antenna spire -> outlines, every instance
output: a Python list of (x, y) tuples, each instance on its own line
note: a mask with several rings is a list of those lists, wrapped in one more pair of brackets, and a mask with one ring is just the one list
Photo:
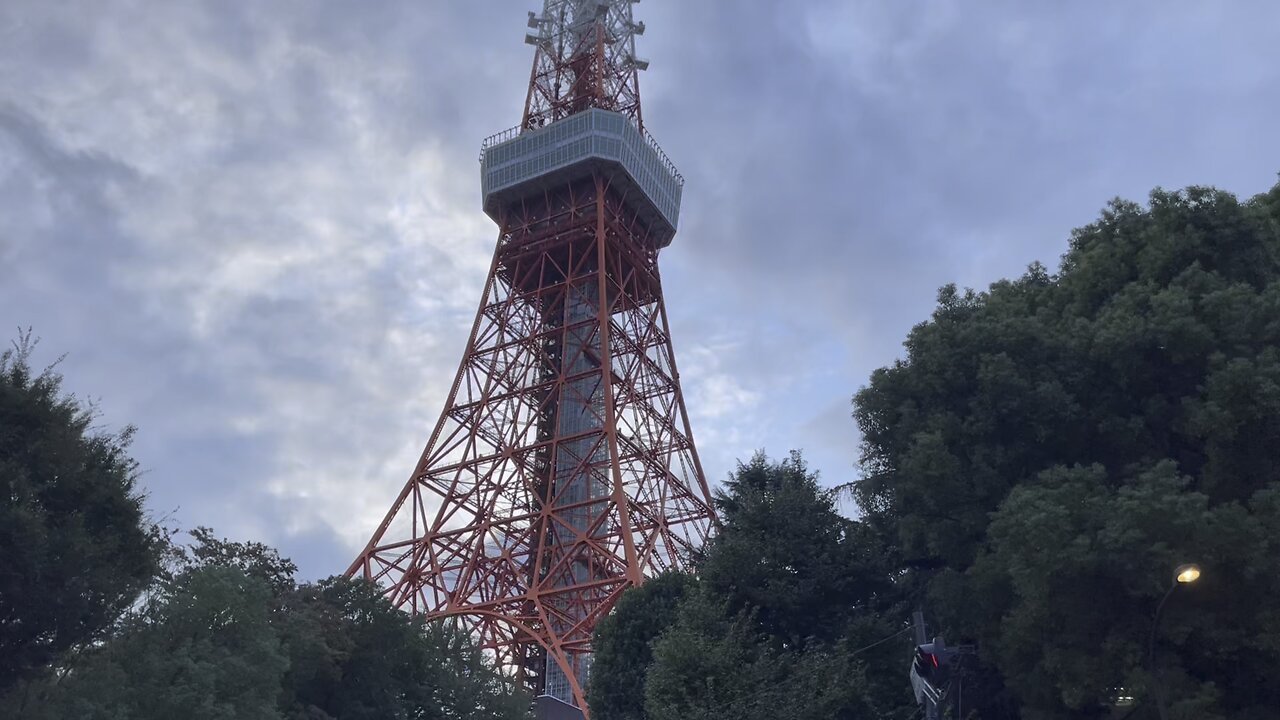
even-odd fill
[(636, 57), (635, 37), (644, 33), (644, 24), (634, 22), (631, 5), (638, 0), (545, 0), (542, 15), (529, 13), (526, 43), (536, 47), (531, 79), (521, 126), (523, 130), (533, 130), (590, 108), (598, 108), (621, 113), (643, 130), (638, 75), (649, 63)]

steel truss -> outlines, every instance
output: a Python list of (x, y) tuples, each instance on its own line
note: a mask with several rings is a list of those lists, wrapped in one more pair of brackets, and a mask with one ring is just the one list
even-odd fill
[(413, 474), (350, 572), (382, 584), (393, 603), (411, 612), (453, 618), (466, 626), (502, 667), (535, 693), (548, 691), (552, 671), (582, 709), (593, 628), (624, 590), (665, 569), (684, 567), (689, 552), (707, 540), (714, 518), (709, 492), (693, 441), (675, 362), (657, 263), (658, 244), (605, 175), (598, 173), (544, 192), (502, 212), (497, 248), (466, 349), (443, 412)]

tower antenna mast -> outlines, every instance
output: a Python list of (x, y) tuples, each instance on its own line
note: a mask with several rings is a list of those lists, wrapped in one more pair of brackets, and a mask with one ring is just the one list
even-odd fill
[(536, 129), (591, 108), (611, 110), (629, 118), (643, 131), (638, 72), (648, 68), (648, 62), (636, 58), (635, 37), (644, 33), (644, 24), (635, 22), (632, 13), (633, 0), (545, 0), (542, 15), (530, 12), (526, 42), (536, 48), (532, 73), (521, 126), (525, 129)]

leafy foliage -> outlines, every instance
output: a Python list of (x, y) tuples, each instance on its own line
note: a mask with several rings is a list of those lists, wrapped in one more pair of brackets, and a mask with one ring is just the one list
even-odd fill
[(51, 368), (35, 374), (28, 363), (36, 344), (27, 333), (0, 357), (0, 550), (0, 693), (97, 640), (132, 602), (157, 571), (162, 535), (144, 519), (141, 492), (136, 488), (137, 466), (127, 453), (132, 429), (113, 435), (93, 429), (94, 410), (61, 390), (62, 378)]
[(35, 720), (72, 717), (94, 720), (192, 718), (196, 720), (304, 720), (412, 718), (416, 720), (486, 720), (527, 717), (528, 700), (510, 692), (463, 631), (400, 613), (368, 582), (337, 578), (296, 586), (292, 563), (264, 544), (223, 541), (204, 528), (192, 533), (196, 543), (169, 553), (174, 565), (161, 575), (136, 613), (129, 616), (112, 637), (88, 653), (70, 674), (48, 677), (31, 691), (0, 701), (0, 711)]
[(286, 665), (278, 635), (270, 625), (269, 590), (265, 583), (233, 568), (209, 567), (185, 574), (162, 593), (149, 601), (141, 613), (129, 620), (121, 634), (92, 653), (68, 676), (41, 689), (37, 701), (25, 708), (28, 718), (167, 718), (178, 717), (264, 720), (276, 717), (276, 694)]
[(384, 718), (461, 719), (525, 718), (530, 700), (510, 691), (463, 630), (441, 623), (425, 623), (393, 608), (372, 583), (333, 578), (314, 585), (301, 587), (288, 598), (287, 625), (280, 630), (289, 661), (281, 703), (285, 718), (375, 720)]
[(639, 587), (626, 592), (613, 609), (597, 626), (593, 646), (592, 676), (588, 689), (588, 700), (593, 720), (643, 720), (645, 716), (643, 706), (647, 670), (652, 661), (652, 643), (674, 623), (679, 604), (692, 590), (694, 583), (692, 576), (677, 572), (668, 572), (651, 579)]
[(1199, 561), (1206, 570), (1201, 582), (1171, 597), (1161, 630), (1159, 679), (1170, 692), (1173, 717), (1253, 718), (1280, 701), (1269, 671), (1280, 666), (1280, 615), (1266, 598), (1277, 597), (1276, 502), (1280, 479), (1274, 448), (1280, 447), (1280, 190), (1279, 186), (1245, 203), (1211, 188), (1152, 193), (1149, 208), (1115, 200), (1096, 223), (1076, 231), (1057, 275), (1035, 264), (1018, 280), (998, 282), (982, 293), (943, 288), (933, 318), (910, 332), (905, 359), (876, 373), (855, 399), (855, 416), (863, 432), (863, 476), (855, 492), (868, 520), (894, 544), (914, 600), (926, 600), (953, 635), (976, 638), (1024, 717), (1106, 717), (1121, 690), (1143, 701), (1135, 717), (1152, 716), (1152, 680), (1143, 663), (1153, 613), (1178, 562)]
[(186, 572), (208, 567), (227, 567), (237, 569), (247, 576), (262, 581), (277, 595), (286, 594), (294, 588), (297, 567), (289, 558), (284, 558), (273, 548), (257, 542), (242, 543), (218, 538), (212, 529), (205, 527), (198, 527), (189, 533), (194, 541), (191, 545), (172, 546), (173, 556), (171, 560), (179, 571)]
[(528, 716), (529, 700), (511, 692), (462, 630), (413, 618), (398, 611), (369, 583), (339, 578), (298, 586), (294, 564), (263, 543), (225, 541), (206, 528), (193, 530), (191, 545), (174, 545), (169, 533), (144, 521), (141, 495), (135, 488), (137, 465), (126, 453), (132, 429), (115, 436), (93, 432), (93, 411), (60, 391), (61, 378), (50, 369), (34, 375), (27, 364), (34, 345), (27, 335), (0, 359), (0, 549), (0, 717), (31, 718), (246, 720), (516, 719)]
[(838, 515), (797, 452), (776, 464), (761, 455), (741, 467), (717, 499), (723, 525), (698, 564), (699, 583), (679, 608), (676, 623), (655, 643), (646, 685), (646, 715), (655, 720), (682, 718), (877, 718), (877, 708), (900, 709), (911, 701), (901, 671), (907, 638), (895, 643), (877, 643), (901, 633), (903, 612), (896, 606), (892, 575), (876, 538), (863, 526)]

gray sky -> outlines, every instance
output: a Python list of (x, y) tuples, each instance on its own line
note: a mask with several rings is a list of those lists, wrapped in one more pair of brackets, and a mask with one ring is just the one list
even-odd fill
[[(70, 353), (61, 367), (70, 390), (99, 401), (105, 427), (139, 426), (135, 450), (155, 515), (275, 544), (313, 578), (344, 570), (404, 483), (440, 410), (477, 304), (497, 231), (480, 211), (477, 154), (481, 138), (518, 122), (532, 53), (521, 41), (531, 0), (163, 0), (6, 0), (0, 4), (0, 329), (32, 326), (43, 341), (37, 363)], [(679, 236), (661, 259), (675, 343), (696, 437), (709, 478), (718, 482), (757, 447), (776, 455), (802, 447), (828, 484), (853, 479), (858, 439), (848, 401), (874, 368), (893, 362), (909, 327), (927, 317), (942, 283), (982, 287), (1037, 260), (1054, 265), (1074, 227), (1089, 223), (1111, 196), (1142, 200), (1151, 188), (1211, 184), (1247, 196), (1269, 188), (1280, 169), (1280, 2), (1101, 2), (897, 0), (648, 0), (635, 8), (648, 27), (639, 51), (654, 62), (641, 81), (647, 125), (687, 177)]]

